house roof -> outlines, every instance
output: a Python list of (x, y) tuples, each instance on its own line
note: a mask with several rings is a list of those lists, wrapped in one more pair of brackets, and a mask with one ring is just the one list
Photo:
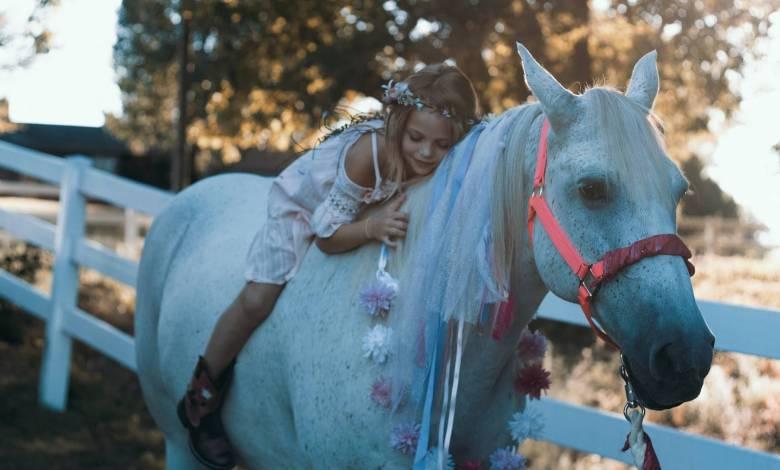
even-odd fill
[(119, 157), (132, 155), (129, 148), (122, 142), (114, 137), (103, 127), (93, 127), (41, 124), (18, 124), (17, 130), (0, 135), (0, 140), (53, 155), (63, 156), (78, 154), (88, 156)]

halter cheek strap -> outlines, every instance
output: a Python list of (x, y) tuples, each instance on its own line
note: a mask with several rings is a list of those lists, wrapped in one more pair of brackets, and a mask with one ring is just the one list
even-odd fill
[(550, 126), (549, 121), (545, 119), (541, 130), (534, 181), (534, 188), (529, 201), (528, 226), (530, 240), (533, 242), (534, 222), (537, 217), (556, 248), (578, 279), (578, 301), (594, 333), (611, 346), (619, 350), (620, 346), (593, 322), (592, 315), (592, 304), (594, 296), (603, 283), (613, 278), (623, 269), (645, 258), (661, 255), (679, 256), (683, 258), (690, 275), (694, 275), (695, 269), (690, 260), (692, 254), (682, 240), (675, 234), (661, 234), (642, 239), (628, 246), (608, 252), (596, 263), (587, 263), (582, 257), (554, 216), (543, 195), (547, 158), (548, 135)]

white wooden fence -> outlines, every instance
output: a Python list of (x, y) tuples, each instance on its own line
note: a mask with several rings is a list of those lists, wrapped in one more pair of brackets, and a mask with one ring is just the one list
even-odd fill
[(136, 369), (134, 339), (111, 325), (78, 308), (77, 297), (79, 282), (79, 268), (83, 266), (94, 269), (129, 286), (135, 287), (138, 266), (134, 261), (120, 256), (103, 246), (84, 238), (86, 198), (96, 198), (119, 207), (154, 215), (158, 214), (171, 198), (171, 194), (90, 168), (90, 161), (83, 157), (59, 158), (0, 142), (0, 167), (59, 186), (59, 212), (56, 225), (37, 218), (0, 209), (0, 228), (16, 237), (53, 252), (54, 258), (51, 295), (47, 296), (36, 288), (4, 271), (0, 271), (0, 296), (13, 302), (46, 322), (46, 337), (39, 391), (40, 400), (44, 405), (57, 410), (64, 410), (68, 388), (72, 339), (80, 340), (132, 370)]
[[(16, 237), (53, 252), (55, 257), (53, 282), (50, 298), (24, 281), (0, 270), (0, 296), (13, 302), (46, 322), (46, 343), (40, 380), (40, 399), (43, 405), (62, 411), (66, 405), (72, 339), (80, 340), (132, 370), (136, 370), (134, 339), (76, 306), (79, 266), (89, 267), (135, 288), (138, 267), (136, 263), (84, 238), (85, 198), (97, 198), (122, 208), (134, 210), (154, 216), (160, 212), (171, 198), (171, 194), (90, 168), (88, 160), (80, 156), (65, 160), (0, 142), (0, 166), (59, 186), (60, 210), (56, 225), (25, 215), (0, 210), (0, 228)], [(619, 451), (629, 427), (621, 415), (544, 397), (539, 404), (546, 420), (543, 440), (566, 447), (600, 455), (631, 464), (629, 456)], [(665, 469), (780, 469), (780, 456), (756, 451), (662, 426), (650, 424), (648, 429)], [(754, 355), (780, 360), (780, 311), (701, 301), (699, 305), (706, 320), (717, 337), (716, 349)], [(548, 295), (540, 308), (539, 316), (546, 319), (587, 326), (577, 306)]]

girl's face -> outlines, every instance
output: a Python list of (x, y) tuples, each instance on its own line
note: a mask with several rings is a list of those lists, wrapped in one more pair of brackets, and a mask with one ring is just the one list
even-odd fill
[(409, 116), (402, 138), (401, 151), (408, 177), (417, 177), (429, 175), (438, 165), (453, 144), (449, 119), (443, 116), (436, 111), (424, 109), (422, 110), (413, 110)]

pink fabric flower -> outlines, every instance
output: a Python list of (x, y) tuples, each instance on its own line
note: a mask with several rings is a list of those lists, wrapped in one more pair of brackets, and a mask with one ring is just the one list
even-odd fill
[(390, 382), (384, 377), (379, 377), (372, 385), (370, 397), (372, 401), (381, 406), (389, 409), (391, 405), (391, 389)]
[(514, 390), (519, 393), (528, 395), (531, 399), (539, 399), (543, 391), (549, 389), (551, 384), (550, 377), (550, 373), (538, 364), (532, 364), (520, 369), (514, 383)]
[(526, 328), (521, 334), (517, 347), (516, 352), (518, 360), (524, 365), (528, 365), (541, 362), (547, 350), (547, 341), (545, 336), (537, 332), (532, 332)]
[(395, 290), (390, 286), (378, 280), (374, 280), (365, 287), (359, 294), (359, 302), (366, 310), (370, 316), (376, 316), (385, 317), (391, 306), (392, 301), (395, 296)]
[(396, 426), (391, 433), (390, 443), (393, 448), (407, 455), (411, 455), (415, 450), (418, 442), (420, 430), (420, 425), (415, 423), (404, 423)]

